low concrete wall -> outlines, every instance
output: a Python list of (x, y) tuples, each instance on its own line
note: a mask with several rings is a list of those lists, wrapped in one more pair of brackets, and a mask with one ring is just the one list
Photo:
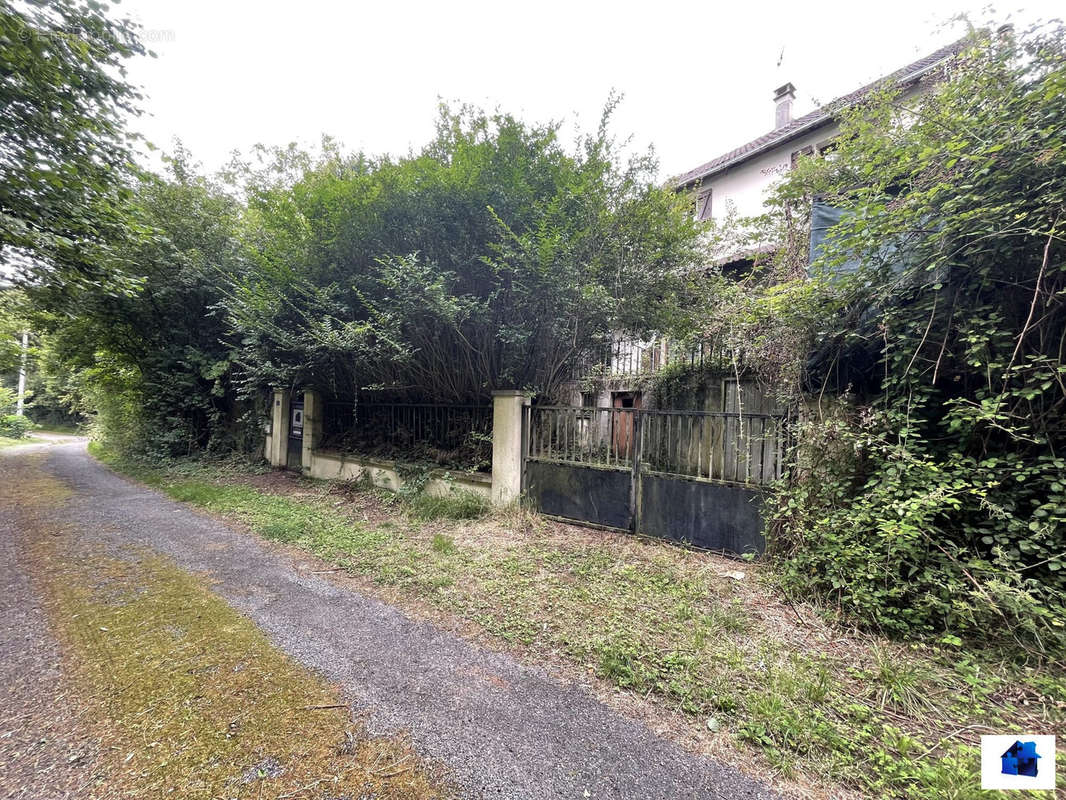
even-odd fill
[[(370, 459), (332, 451), (316, 451), (311, 452), (310, 477), (324, 479), (357, 479), (368, 473), (371, 481), (375, 486), (396, 491), (403, 487), (404, 482), (395, 462)], [(446, 496), (460, 490), (472, 491), (490, 500), (492, 483), (491, 475), (474, 473), (433, 470), (424, 491), (432, 496)]]

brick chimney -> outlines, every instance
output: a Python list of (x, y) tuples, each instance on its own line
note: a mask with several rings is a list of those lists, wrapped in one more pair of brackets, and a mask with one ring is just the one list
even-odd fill
[(789, 124), (792, 120), (792, 105), (795, 98), (795, 88), (793, 84), (789, 82), (775, 90), (774, 94), (775, 112), (775, 117), (774, 130), (779, 129)]

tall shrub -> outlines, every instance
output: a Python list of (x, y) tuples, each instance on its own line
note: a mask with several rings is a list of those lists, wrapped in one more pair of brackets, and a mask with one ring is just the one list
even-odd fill
[[(440, 401), (479, 401), (495, 388), (516, 387), (549, 393), (618, 326), (644, 332), (665, 327), (685, 273), (699, 261), (699, 234), (683, 199), (654, 182), (655, 161), (646, 155), (623, 160), (606, 123), (572, 150), (559, 141), (557, 125), (527, 125), (509, 115), (442, 111), (436, 137), (420, 153), (397, 160), (331, 155), (290, 185), (255, 176), (250, 187), (247, 237), (257, 268), (243, 276), (226, 308), (241, 342), (240, 361), (251, 385), (311, 383), (350, 396), (374, 387)], [(282, 152), (281, 172), (293, 166), (289, 152)]]
[(804, 160), (780, 189), (780, 207), (799, 208), (816, 197), (844, 211), (812, 271), (821, 312), (810, 321), (807, 389), (820, 396), (842, 391), (853, 401), (839, 412), (806, 423), (806, 457), (793, 485), (779, 497), (772, 534), (787, 587), (816, 595), (862, 621), (895, 633), (927, 632), (1013, 640), (1038, 649), (1059, 649), (1066, 640), (1066, 140), (1066, 41), (1062, 27), (1050, 26), (1015, 34), (979, 34), (925, 94), (906, 100), (889, 91), (846, 113), (834, 158)]

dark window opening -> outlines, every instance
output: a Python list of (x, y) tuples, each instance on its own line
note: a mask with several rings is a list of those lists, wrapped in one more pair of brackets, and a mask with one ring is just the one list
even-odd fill
[(823, 157), (829, 157), (837, 148), (837, 143), (835, 139), (827, 139), (813, 145), (809, 145), (792, 152), (791, 157), (791, 163), (794, 168), (801, 157), (810, 157), (814, 156)]

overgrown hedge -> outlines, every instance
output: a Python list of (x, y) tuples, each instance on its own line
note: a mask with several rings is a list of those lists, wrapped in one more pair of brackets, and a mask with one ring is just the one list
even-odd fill
[[(814, 278), (791, 289), (806, 299), (808, 359), (805, 390), (821, 400), (804, 427), (800, 467), (778, 499), (770, 534), (787, 589), (820, 599), (847, 617), (894, 634), (935, 633), (950, 643), (966, 637), (1007, 642), (1048, 654), (1066, 652), (1066, 214), (1066, 42), (1060, 26), (1011, 34), (977, 35), (926, 94), (906, 101), (890, 91), (845, 114), (834, 159), (805, 159), (783, 185), (778, 201), (785, 208), (801, 208), (816, 196), (845, 211), (813, 268)], [(840, 410), (824, 412), (834, 392), (847, 398)]]

